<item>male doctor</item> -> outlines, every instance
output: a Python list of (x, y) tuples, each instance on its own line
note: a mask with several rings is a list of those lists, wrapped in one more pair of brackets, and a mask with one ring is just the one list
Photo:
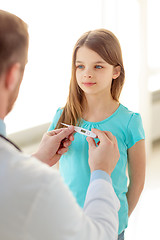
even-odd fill
[(91, 171), (91, 178), (86, 198), (85, 205), (83, 210), (79, 207), (71, 193), (61, 178), (58, 172), (49, 167), (53, 165), (60, 159), (61, 155), (67, 151), (69, 146), (74, 139), (73, 135), (74, 127), (56, 130), (50, 132), (45, 134), (37, 152), (31, 156), (22, 153), (19, 148), (7, 139), (4, 118), (10, 111), (18, 95), (19, 89), (27, 60), (28, 46), (28, 33), (27, 26), (21, 19), (14, 15), (4, 11), (0, 10), (0, 240), (59, 240), (61, 239), (70, 240), (74, 239), (79, 240), (87, 239), (85, 240), (116, 240), (118, 232), (118, 218), (119, 202), (113, 189), (110, 176), (119, 158), (119, 153), (116, 138), (109, 132), (104, 132), (94, 129), (93, 132), (99, 137), (100, 143), (97, 147), (93, 139), (87, 138), (89, 145), (89, 163)]

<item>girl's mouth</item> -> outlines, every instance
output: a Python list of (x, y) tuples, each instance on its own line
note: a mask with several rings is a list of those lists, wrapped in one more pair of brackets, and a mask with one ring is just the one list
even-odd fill
[(87, 87), (90, 87), (96, 84), (97, 83), (89, 82), (83, 82), (82, 84)]

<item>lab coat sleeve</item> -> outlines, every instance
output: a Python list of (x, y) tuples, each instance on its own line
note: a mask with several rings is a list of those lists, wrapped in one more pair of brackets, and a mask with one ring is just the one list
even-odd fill
[(83, 210), (79, 207), (71, 193), (68, 188), (64, 183), (58, 172), (51, 173), (47, 185), (45, 182), (40, 191), (39, 191), (31, 210), (29, 218), (26, 222), (26, 232), (30, 235), (31, 239), (36, 239), (40, 240), (44, 239), (51, 240), (56, 240), (61, 239), (70, 240), (74, 239), (75, 240), (116, 240), (118, 235), (118, 220), (119, 200), (118, 200), (111, 184), (103, 179), (97, 179), (90, 183), (87, 194), (85, 204)]

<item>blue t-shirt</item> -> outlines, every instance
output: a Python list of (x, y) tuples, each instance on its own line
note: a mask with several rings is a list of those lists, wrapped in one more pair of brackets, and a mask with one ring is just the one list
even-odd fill
[[(120, 154), (120, 158), (114, 170), (111, 175), (113, 186), (116, 193), (120, 201), (121, 206), (119, 212), (119, 234), (127, 227), (128, 223), (128, 204), (126, 194), (127, 190), (128, 192), (127, 183), (126, 167), (127, 165), (127, 150), (133, 146), (138, 141), (145, 138), (144, 131), (140, 114), (130, 111), (125, 107), (121, 103), (118, 108), (111, 116), (104, 120), (99, 122), (90, 122), (83, 120), (80, 126), (86, 129), (91, 130), (92, 128), (96, 128), (102, 130), (110, 131), (117, 139)], [(59, 166), (60, 172), (65, 182), (69, 187), (76, 199), (79, 205), (83, 207), (87, 190), (89, 184), (90, 178), (90, 169), (88, 163), (88, 143), (86, 140), (86, 136), (75, 132), (74, 140), (70, 146), (68, 152), (61, 157)], [(60, 117), (63, 110), (59, 108), (56, 113), (52, 123), (49, 130), (53, 130), (55, 127)], [(96, 138), (96, 143), (98, 140)]]

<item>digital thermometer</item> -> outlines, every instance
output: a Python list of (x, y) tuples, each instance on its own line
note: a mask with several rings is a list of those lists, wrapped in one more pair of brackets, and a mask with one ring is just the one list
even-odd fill
[[(97, 137), (96, 134), (86, 129), (76, 126), (74, 126), (74, 130), (79, 133), (89, 137), (96, 138)], [(64, 123), (60, 123), (63, 125), (69, 127), (70, 125)]]

